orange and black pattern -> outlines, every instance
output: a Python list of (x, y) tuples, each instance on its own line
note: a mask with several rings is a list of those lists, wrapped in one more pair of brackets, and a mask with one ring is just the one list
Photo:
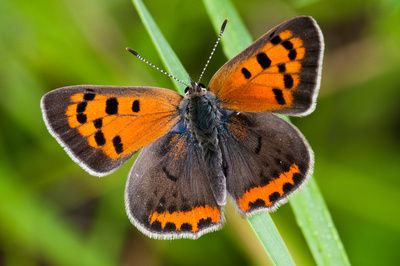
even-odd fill
[(179, 116), (177, 107), (183, 97), (172, 91), (158, 88), (122, 87), (75, 86), (62, 88), (51, 92), (44, 96), (42, 102), (46, 121), (58, 140), (69, 149), (70, 155), (82, 162), (93, 173), (103, 174), (115, 168), (141, 148), (165, 134), (177, 123)]
[[(207, 232), (219, 229), (224, 221), (221, 207), (217, 204), (210, 187), (208, 178), (205, 172), (205, 166), (200, 154), (200, 147), (191, 139), (190, 135), (185, 129), (181, 132), (173, 131), (142, 150), (131, 172), (127, 183), (125, 196), (126, 208), (132, 222), (144, 233), (154, 238), (160, 239), (189, 238), (195, 239)], [(183, 126), (178, 124), (178, 128)]]
[(206, 205), (202, 206), (197, 206), (190, 209), (186, 209), (176, 210), (172, 209), (152, 212), (149, 218), (149, 223), (151, 229), (157, 232), (171, 232), (175, 231), (184, 233), (185, 232), (195, 234), (213, 224), (217, 224), (221, 222), (221, 213), (219, 208)]
[(273, 207), (276, 201), (287, 196), (295, 187), (301, 183), (304, 178), (299, 168), (296, 164), (292, 164), (288, 171), (282, 172), (277, 176), (264, 177), (266, 181), (254, 186), (249, 187), (240, 198), (237, 199), (237, 204), (241, 211), (245, 212), (249, 212), (256, 209), (265, 207), (269, 208)]
[(196, 239), (203, 234), (220, 229), (224, 222), (223, 209), (227, 193), (231, 195), (240, 212), (246, 216), (262, 210), (273, 210), (281, 204), (310, 177), (314, 162), (312, 150), (300, 132), (293, 126), (270, 112), (304, 116), (313, 110), (319, 85), (322, 59), (323, 39), (318, 26), (311, 17), (297, 17), (275, 27), (226, 64), (215, 74), (210, 82), (208, 91), (192, 82), (185, 97), (166, 89), (147, 87), (72, 86), (54, 90), (43, 96), (41, 104), (44, 120), (50, 132), (65, 149), (72, 159), (92, 175), (102, 176), (108, 174), (120, 166), (136, 152), (142, 149), (131, 171), (126, 185), (125, 198), (126, 211), (132, 223), (147, 236), (159, 239), (189, 238)]
[(304, 138), (294, 127), (274, 114), (264, 113), (231, 113), (226, 126), (228, 131), (220, 137), (225, 167), (225, 173), (228, 191), (234, 199), (240, 211), (244, 214), (249, 215), (258, 210), (271, 210), (275, 208), (281, 203), (307, 179), (313, 166), (313, 155)]
[(213, 77), (208, 87), (220, 99), (222, 108), (247, 112), (261, 112), (272, 111), (290, 114), (303, 114), (312, 110), (319, 81), (319, 75), (323, 46), (322, 36), (318, 27), (311, 17), (299, 17), (278, 26), (263, 36), (242, 52), (224, 65)]

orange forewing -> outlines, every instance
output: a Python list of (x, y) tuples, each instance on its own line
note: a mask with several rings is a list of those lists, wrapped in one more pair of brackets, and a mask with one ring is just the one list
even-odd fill
[[(209, 88), (220, 100), (222, 108), (246, 112), (260, 112), (286, 110), (296, 110), (291, 113), (299, 113), (306, 112), (313, 103), (313, 99), (319, 79), (319, 59), (322, 55), (322, 41), (319, 28), (310, 17), (299, 17), (293, 20), (281, 24), (263, 36), (242, 52), (219, 69), (210, 82)], [(309, 86), (299, 86), (303, 84), (313, 84)], [(300, 31), (303, 27), (304, 32)]]
[[(68, 123), (71, 128), (77, 129), (79, 133), (82, 137), (87, 138), (87, 144), (93, 148), (102, 150), (104, 154), (110, 158), (115, 160), (133, 153), (153, 141), (166, 134), (178, 121), (177, 109), (182, 98), (180, 95), (168, 90), (151, 88), (144, 90), (137, 90), (125, 95), (121, 95), (102, 93), (95, 93), (95, 97), (90, 100), (85, 100), (85, 92), (79, 92), (75, 93), (70, 96), (70, 103), (66, 109), (65, 114), (68, 118)], [(79, 113), (85, 116), (84, 122), (79, 117)], [(80, 110), (77, 108), (84, 103), (85, 107)]]
[[(305, 52), (303, 45), (303, 41), (299, 38), (293, 37), (291, 31), (287, 30), (278, 35), (282, 41), (290, 41), (296, 54), (296, 58), (292, 60), (289, 56), (289, 51), (281, 45), (274, 45), (269, 41), (259, 49), (255, 50), (253, 54), (240, 60), (233, 66), (229, 68), (221, 68), (215, 75), (211, 81), (209, 87), (221, 99), (223, 108), (252, 112), (272, 111), (291, 107), (293, 100), (292, 94), (297, 89), (299, 81), (299, 73), (302, 67), (299, 62), (304, 58)], [(292, 84), (289, 89), (285, 87), (285, 74), (287, 79), (290, 79)], [(284, 65), (286, 69), (285, 73), (281, 73), (279, 69), (280, 64)], [(266, 54), (264, 66), (269, 66), (265, 68), (263, 66), (262, 56), (256, 57), (261, 54)], [(274, 89), (281, 90), (275, 93)], [(245, 75), (243, 72), (250, 73)]]

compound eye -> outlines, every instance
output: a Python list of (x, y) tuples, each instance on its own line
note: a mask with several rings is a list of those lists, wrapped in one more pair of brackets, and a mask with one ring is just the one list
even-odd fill
[(203, 84), (201, 83), (197, 84), (202, 88), (206, 88), (207, 87)]
[(190, 87), (186, 87), (184, 91), (184, 92), (186, 95), (189, 91)]

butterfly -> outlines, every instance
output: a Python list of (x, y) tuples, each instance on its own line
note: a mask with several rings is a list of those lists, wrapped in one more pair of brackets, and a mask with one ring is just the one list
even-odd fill
[(293, 126), (275, 114), (302, 116), (309, 114), (314, 110), (320, 83), (324, 44), (321, 30), (313, 18), (306, 16), (300, 16), (282, 23), (269, 31), (219, 69), (212, 78), (207, 87), (191, 80), (183, 96), (171, 90), (153, 87), (124, 87), (83, 85), (58, 88), (44, 95), (41, 100), (41, 107), (45, 123), (49, 131), (75, 162), (92, 175), (101, 176), (109, 174), (118, 168), (136, 153), (141, 150), (130, 172), (125, 188), (125, 206), (130, 221), (143, 233), (152, 238), (161, 239), (190, 238), (195, 239), (206, 233), (220, 229), (224, 222), (223, 208), (229, 195), (241, 215), (249, 216), (262, 211), (273, 211), (304, 184), (313, 171), (314, 155), (304, 136)]

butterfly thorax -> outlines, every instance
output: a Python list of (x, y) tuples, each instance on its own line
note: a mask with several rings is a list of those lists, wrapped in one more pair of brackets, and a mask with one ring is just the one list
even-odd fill
[(220, 119), (221, 115), (217, 103), (215, 96), (211, 93), (206, 91), (197, 95), (192, 94), (188, 97), (186, 97), (182, 106), (184, 109), (184, 118), (186, 126), (191, 133), (195, 140), (199, 145), (202, 151), (203, 157), (207, 163), (214, 159), (211, 157), (213, 157), (220, 153), (218, 142), (218, 130), (220, 123)]

